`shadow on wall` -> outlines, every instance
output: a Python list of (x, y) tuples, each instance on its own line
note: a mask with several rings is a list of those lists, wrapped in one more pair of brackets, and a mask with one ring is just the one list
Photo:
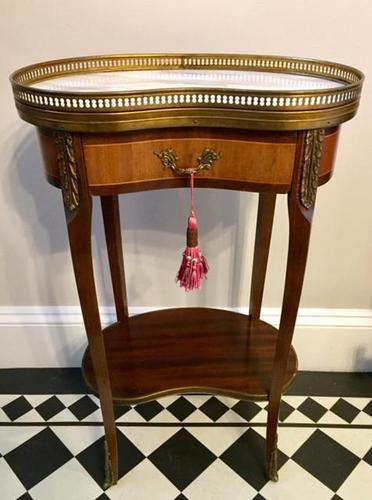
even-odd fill
[[(131, 194), (121, 197), (122, 224), (125, 229), (124, 242), (129, 303), (133, 305), (146, 305), (141, 302), (144, 288), (149, 288), (158, 301), (164, 282), (161, 276), (161, 270), (143, 265), (155, 256), (161, 267), (165, 262), (176, 272), (184, 245), (189, 195), (186, 189), (173, 189)], [(61, 195), (55, 188), (48, 185), (43, 175), (42, 162), (35, 130), (31, 129), (19, 140), (15, 139), (16, 146), (9, 170), (8, 205), (19, 215), (19, 225), (32, 243), (29, 248), (43, 256), (59, 253), (67, 254), (62, 269), (51, 269), (40, 259), (39, 269), (34, 269), (32, 280), (37, 276), (37, 282), (33, 289), (42, 290), (40, 297), (50, 296), (50, 304), (57, 304), (61, 302), (58, 297), (59, 284), (56, 275), (71, 268)], [(248, 194), (232, 191), (206, 189), (197, 191), (197, 210), (202, 233), (203, 250), (213, 265), (213, 274), (206, 284), (204, 293), (194, 295), (189, 299), (199, 305), (216, 305), (217, 296), (221, 298), (221, 292), (217, 293), (218, 287), (223, 287), (223, 301), (225, 306), (235, 306), (249, 299), (241, 296), (241, 280), (246, 263), (245, 252), (249, 217), (255, 203)], [(102, 221), (98, 216), (99, 202), (95, 200), (93, 218), (93, 247), (95, 251), (95, 271), (102, 305), (112, 303), (112, 299)], [(174, 286), (172, 275), (169, 286)], [(22, 260), (33, 256), (20, 256)], [(47, 305), (42, 299), (38, 303)], [(141, 272), (141, 280), (136, 278)], [(228, 284), (225, 278), (228, 272)]]
[(365, 345), (355, 348), (353, 356), (354, 360), (353, 365), (353, 371), (358, 372), (372, 372), (372, 359), (370, 356), (370, 352), (367, 352), (372, 350), (372, 345), (369, 351)]

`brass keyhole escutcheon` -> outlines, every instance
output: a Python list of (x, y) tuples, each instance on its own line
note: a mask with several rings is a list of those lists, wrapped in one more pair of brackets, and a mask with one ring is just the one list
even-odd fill
[(171, 148), (168, 148), (161, 151), (153, 153), (162, 161), (164, 168), (170, 168), (176, 173), (180, 175), (190, 174), (191, 172), (196, 173), (202, 170), (207, 170), (211, 169), (214, 162), (222, 157), (222, 153), (207, 148), (203, 150), (201, 154), (197, 159), (197, 163), (196, 167), (182, 168), (177, 166), (178, 157), (175, 151)]

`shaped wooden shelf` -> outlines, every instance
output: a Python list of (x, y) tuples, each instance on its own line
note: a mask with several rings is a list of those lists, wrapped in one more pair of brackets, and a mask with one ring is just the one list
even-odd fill
[[(268, 399), (277, 335), (277, 329), (260, 320), (252, 320), (249, 316), (223, 310), (204, 308), (179, 308), (160, 310), (131, 317), (127, 322), (112, 324), (104, 330), (104, 340), (114, 402), (133, 404), (167, 395), (193, 392), (202, 393), (211, 393), (245, 399), (261, 400)], [(83, 372), (86, 382), (93, 391), (98, 392), (88, 347), (83, 360)], [(284, 384), (285, 391), (294, 378), (297, 368), (297, 359), (294, 349), (291, 347)]]

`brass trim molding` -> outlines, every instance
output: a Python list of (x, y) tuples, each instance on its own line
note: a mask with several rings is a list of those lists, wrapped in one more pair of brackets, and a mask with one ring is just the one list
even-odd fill
[(63, 196), (64, 204), (67, 210), (71, 212), (78, 208), (79, 204), (79, 195), (78, 174), (73, 142), (73, 138), (72, 133), (56, 131), (54, 139), (56, 145), (57, 159), (59, 170), (61, 186)]
[(211, 169), (214, 161), (221, 158), (223, 153), (217, 152), (212, 149), (204, 149), (201, 154), (197, 159), (197, 163), (196, 167), (191, 167), (181, 168), (177, 166), (178, 157), (175, 151), (171, 148), (168, 148), (159, 152), (153, 152), (161, 161), (164, 167), (172, 169), (176, 174), (183, 175), (189, 174), (192, 172), (196, 173), (202, 170), (207, 170)]
[(322, 147), (325, 131), (322, 129), (317, 129), (313, 130), (306, 131), (305, 141), (305, 145), (302, 168), (300, 198), (303, 206), (308, 209), (314, 205), (317, 191), (320, 165), (322, 152)]
[[(80, 131), (117, 131), (137, 128), (133, 113), (138, 114), (145, 128), (165, 127), (167, 119), (175, 111), (181, 113), (188, 111), (195, 126), (201, 126), (198, 116), (201, 109), (204, 114), (203, 126), (207, 122), (212, 125), (216, 118), (224, 122), (226, 113), (240, 112), (239, 119), (232, 126), (246, 128), (256, 128), (256, 123), (265, 120), (264, 115), (270, 113), (270, 118), (260, 127), (273, 130), (284, 129), (296, 130), (337, 125), (350, 118), (357, 111), (364, 75), (358, 70), (347, 66), (325, 61), (274, 56), (218, 54), (133, 54), (84, 57), (50, 61), (22, 68), (10, 76), (16, 103), (22, 117), (31, 123), (57, 129)], [(86, 73), (140, 70), (151, 69), (196, 69), (254, 71), (294, 74), (315, 77), (342, 83), (340, 87), (317, 90), (233, 90), (225, 88), (184, 88), (142, 91), (84, 92), (68, 92), (45, 90), (37, 87), (36, 83), (58, 76)]]

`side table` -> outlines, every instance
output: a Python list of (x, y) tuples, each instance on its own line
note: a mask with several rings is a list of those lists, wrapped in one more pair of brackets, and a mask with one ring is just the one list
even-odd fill
[[(82, 372), (88, 387), (99, 395), (106, 437), (106, 488), (118, 481), (118, 455), (113, 403), (139, 403), (175, 393), (210, 393), (251, 400), (268, 400), (266, 470), (270, 479), (277, 480), (277, 429), (281, 395), (293, 381), (297, 370), (297, 357), (291, 344), (303, 282), (317, 188), (328, 181), (332, 174), (340, 124), (355, 115), (364, 76), (356, 69), (329, 62), (269, 56), (210, 54), (145, 54), (89, 57), (46, 62), (20, 69), (11, 76), (16, 105), (21, 118), (37, 126), (47, 180), (62, 190), (74, 272), (89, 345), (83, 357)], [(259, 200), (249, 312), (249, 316), (211, 308), (175, 308), (129, 317), (122, 250), (118, 196), (122, 193), (187, 186), (188, 178), (184, 169), (200, 167), (194, 182), (197, 188), (218, 188), (259, 192)], [(260, 320), (261, 308), (275, 206), (276, 194), (287, 194), (289, 219), (289, 243), (283, 303), (279, 330)], [(117, 321), (106, 328), (101, 327), (93, 270), (91, 236), (93, 196), (100, 196), (116, 311)]]

